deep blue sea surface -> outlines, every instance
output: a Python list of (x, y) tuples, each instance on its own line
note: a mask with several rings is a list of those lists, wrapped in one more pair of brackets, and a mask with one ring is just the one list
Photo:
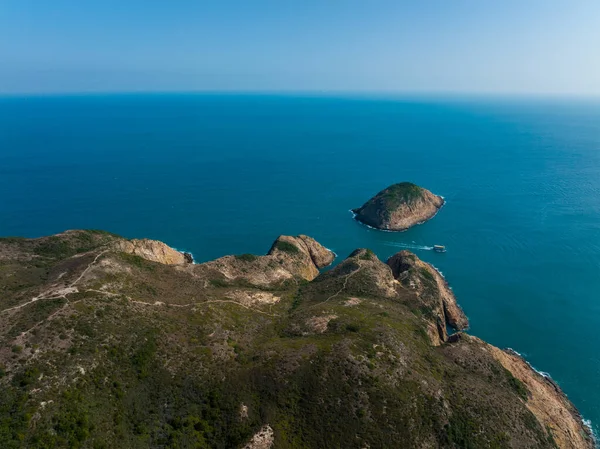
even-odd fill
[[(424, 98), (335, 98), (300, 96), (155, 94), (141, 95), (18, 97), (0, 97), (0, 235), (41, 236), (75, 228), (100, 228), (127, 236), (160, 239), (175, 247), (191, 251), (200, 262), (231, 253), (265, 253), (278, 234), (309, 234), (344, 257), (357, 247), (371, 247), (382, 260), (406, 247), (444, 272), (471, 321), (471, 333), (501, 347), (510, 347), (525, 355), (533, 366), (552, 375), (588, 420), (600, 425), (600, 101), (544, 99)], [(413, 181), (447, 198), (447, 204), (433, 220), (402, 233), (385, 233), (365, 228), (353, 220), (349, 211), (392, 182)], [(448, 253), (438, 254), (426, 249), (434, 244), (447, 245)]]

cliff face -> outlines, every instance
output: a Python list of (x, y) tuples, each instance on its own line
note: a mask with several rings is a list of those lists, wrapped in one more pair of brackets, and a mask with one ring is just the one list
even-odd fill
[(378, 229), (394, 231), (402, 231), (433, 217), (444, 204), (444, 199), (423, 188), (411, 183), (405, 182), (393, 185), (383, 190), (369, 200), (361, 207), (352, 211), (355, 215), (355, 219), (367, 225)]
[(529, 392), (527, 407), (536, 417), (552, 434), (558, 446), (562, 448), (583, 448), (590, 447), (590, 440), (591, 436), (588, 429), (581, 429), (582, 418), (571, 402), (567, 398), (555, 382), (535, 371), (531, 367), (523, 358), (514, 352), (503, 350), (480, 341), (492, 354), (514, 377), (522, 382)]
[(594, 444), (577, 411), (555, 384), (536, 373), (519, 357), (460, 332), (447, 337), (445, 324), (461, 329), (468, 323), (442, 276), (410, 252), (400, 252), (383, 264), (370, 250), (358, 249), (333, 269), (320, 273), (318, 269), (330, 263), (334, 255), (308, 236), (280, 236), (266, 255), (227, 256), (204, 264), (187, 264), (175, 251), (160, 242), (127, 240), (99, 231), (74, 231), (40, 239), (0, 239), (0, 434), (2, 448), (91, 447), (215, 447), (343, 447), (347, 448), (430, 447), (592, 448)]
[(290, 266), (292, 271), (294, 271), (306, 280), (313, 280), (318, 274), (320, 268), (324, 268), (332, 263), (335, 257), (333, 253), (308, 236), (300, 235), (296, 237), (286, 236), (280, 236), (273, 244), (267, 255), (278, 259), (284, 265)]
[(537, 372), (520, 356), (511, 350), (502, 350), (483, 341), (478, 338), (463, 333), (459, 333), (451, 336), (445, 349), (460, 364), (469, 364), (480, 358), (482, 353), (485, 357), (490, 356), (496, 361), (508, 372), (511, 385), (517, 386), (528, 410), (532, 413), (549, 435), (551, 435), (557, 447), (562, 448), (595, 448), (593, 438), (588, 428), (583, 425), (581, 416), (556, 383), (550, 379)]
[(186, 254), (173, 249), (162, 242), (148, 239), (133, 239), (131, 240), (123, 240), (115, 242), (114, 246), (115, 250), (138, 256), (150, 261), (171, 265), (183, 265), (191, 262), (190, 256)]
[(422, 261), (408, 251), (401, 251), (388, 259), (387, 264), (391, 267), (394, 277), (400, 281), (404, 287), (414, 291), (420, 303), (420, 310), (427, 325), (427, 331), (433, 344), (440, 345), (448, 339), (446, 325), (450, 326), (456, 330), (463, 330), (468, 328), (468, 319), (458, 304), (454, 295), (447, 282), (433, 266)]

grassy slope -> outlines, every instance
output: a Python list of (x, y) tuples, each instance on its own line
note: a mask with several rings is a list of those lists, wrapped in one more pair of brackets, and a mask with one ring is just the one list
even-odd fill
[[(121, 268), (96, 272), (97, 277), (66, 298), (39, 300), (14, 312), (1, 314), (0, 357), (3, 393), (0, 397), (0, 441), (5, 448), (101, 447), (237, 447), (266, 422), (275, 430), (276, 448), (316, 447), (415, 447), (422, 444), (445, 447), (553, 447), (525, 405), (526, 391), (491, 357), (473, 345), (462, 343), (435, 348), (430, 345), (410, 293), (392, 300), (370, 294), (371, 279), (359, 272), (344, 284), (344, 275), (325, 275), (310, 283), (302, 282), (274, 292), (283, 299), (278, 304), (248, 309), (225, 300), (230, 288), (221, 283), (206, 283), (186, 272), (131, 256), (109, 252), (98, 258)], [(87, 232), (39, 242), (18, 240), (0, 242), (4, 252), (38, 255), (30, 260), (0, 260), (1, 311), (23, 302), (66, 271), (81, 272), (114, 236)], [(309, 324), (312, 317), (332, 316), (323, 334), (316, 333)], [(119, 285), (121, 295), (111, 296), (91, 292), (104, 284)], [(248, 406), (248, 418), (240, 417), (241, 404)], [(359, 298), (360, 304), (347, 305), (348, 298)], [(82, 257), (69, 257), (96, 248)], [(253, 263), (246, 255), (240, 262)], [(331, 298), (344, 285), (343, 293)], [(159, 300), (167, 305), (152, 305)]]

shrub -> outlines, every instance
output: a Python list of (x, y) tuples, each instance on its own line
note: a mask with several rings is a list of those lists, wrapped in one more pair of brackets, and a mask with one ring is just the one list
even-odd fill
[(277, 242), (276, 247), (280, 251), (292, 254), (296, 254), (300, 252), (300, 251), (297, 246), (289, 242), (283, 241), (282, 242), (281, 240)]
[(412, 203), (423, 196), (423, 189), (417, 185), (407, 182), (403, 182), (389, 187), (389, 188), (384, 191), (382, 196), (390, 207), (395, 207), (403, 203)]
[(421, 268), (420, 270), (420, 274), (426, 279), (430, 281), (435, 281), (435, 279), (432, 273), (426, 268)]
[(511, 372), (505, 369), (506, 378), (507, 376), (508, 383), (512, 390), (520, 397), (527, 402), (528, 398), (529, 391), (527, 388), (523, 383), (523, 382), (513, 376)]
[(359, 325), (352, 323), (346, 325), (346, 330), (347, 330), (351, 332), (359, 332), (360, 329)]
[(240, 260), (246, 262), (251, 262), (255, 261), (258, 257), (258, 256), (251, 254), (246, 253), (246, 254), (237, 255), (234, 257), (238, 260)]
[(41, 243), (35, 248), (35, 254), (48, 257), (63, 258), (72, 255), (73, 251), (70, 247), (67, 242), (56, 236), (51, 236)]
[(228, 287), (229, 285), (225, 280), (221, 279), (212, 279), (211, 278), (210, 283), (213, 287)]
[(149, 271), (154, 271), (156, 268), (153, 264), (140, 256), (126, 253), (121, 253), (121, 256), (124, 261), (138, 268), (143, 269)]
[(368, 249), (360, 256), (361, 261), (362, 260), (372, 260), (376, 257), (372, 250)]
[(152, 335), (148, 335), (147, 339), (144, 343), (134, 354), (132, 358), (132, 363), (136, 370), (140, 379), (143, 379), (148, 376), (150, 367), (154, 359), (155, 354), (157, 349), (155, 337), (151, 334)]

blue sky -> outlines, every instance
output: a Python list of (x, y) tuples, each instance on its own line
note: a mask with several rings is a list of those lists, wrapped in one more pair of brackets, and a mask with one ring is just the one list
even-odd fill
[(0, 93), (138, 91), (314, 91), (319, 92), (488, 93), (600, 95), (600, 0), (424, 0), (420, 1), (354, 0), (216, 0), (212, 1), (94, 0), (0, 0)]

